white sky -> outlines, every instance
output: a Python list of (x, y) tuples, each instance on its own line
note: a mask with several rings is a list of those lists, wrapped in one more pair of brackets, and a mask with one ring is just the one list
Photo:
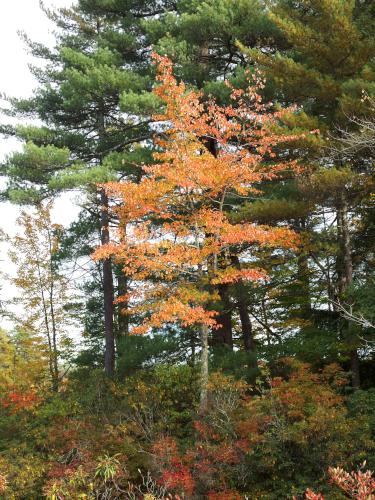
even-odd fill
[[(53, 33), (54, 26), (46, 17), (39, 7), (39, 0), (3, 0), (0, 21), (0, 65), (2, 72), (0, 79), (0, 94), (19, 97), (29, 97), (37, 84), (29, 71), (28, 65), (32, 60), (18, 34), (19, 31), (25, 31), (31, 39), (52, 46), (54, 38)], [(0, 203), (0, 228), (10, 235), (17, 233), (16, 221), (19, 211), (17, 207), (8, 203)], [(69, 197), (65, 196), (56, 202), (54, 213), (54, 221), (65, 225), (72, 221), (78, 210)], [(16, 149), (20, 149), (20, 144), (12, 138), (8, 139), (0, 138), (0, 161), (7, 154)], [(7, 244), (0, 244), (0, 272), (12, 272), (7, 255)], [(73, 4), (75, 0), (44, 0), (44, 4), (48, 7), (67, 7)], [(0, 281), (1, 287), (0, 296), (8, 300), (14, 291), (5, 283), (1, 283), (1, 274)], [(10, 119), (0, 116), (2, 122)], [(0, 185), (4, 186), (4, 182), (0, 180)], [(3, 324), (2, 327), (8, 327), (8, 324)]]
[[(5, 0), (0, 18), (0, 66), (3, 70), (0, 79), (0, 93), (11, 96), (22, 97), (29, 97), (36, 85), (36, 81), (29, 71), (28, 64), (33, 61), (18, 34), (19, 31), (25, 31), (31, 39), (52, 46), (54, 41), (53, 32), (54, 26), (40, 9), (38, 0)], [(0, 204), (1, 213), (0, 226), (7, 231), (13, 232), (15, 219), (19, 209), (9, 204)], [(20, 144), (12, 138), (0, 138), (0, 156), (1, 160), (7, 153), (20, 148)], [(44, 4), (48, 7), (67, 7), (73, 4), (75, 0), (44, 0)], [(69, 210), (59, 210), (55, 212), (59, 223), (66, 223), (70, 221), (71, 215)], [(7, 121), (7, 118), (0, 118)]]

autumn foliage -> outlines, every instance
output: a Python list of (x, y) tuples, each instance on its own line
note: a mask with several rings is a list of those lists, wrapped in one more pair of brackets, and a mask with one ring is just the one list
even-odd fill
[[(120, 221), (117, 241), (97, 250), (96, 259), (114, 256), (127, 276), (137, 282), (142, 282), (142, 287), (136, 287), (126, 296), (119, 299), (131, 304), (131, 312), (146, 315), (142, 325), (133, 328), (132, 333), (144, 333), (170, 322), (178, 322), (183, 326), (204, 325), (215, 328), (215, 311), (206, 306), (216, 298), (213, 285), (233, 283), (243, 280), (261, 280), (266, 278), (265, 272), (251, 265), (248, 258), (254, 245), (290, 247), (297, 244), (297, 236), (288, 228), (259, 226), (247, 223), (232, 224), (226, 214), (229, 206), (235, 207), (243, 197), (257, 194), (260, 183), (297, 168), (296, 163), (277, 160), (274, 147), (293, 138), (289, 136), (273, 133), (273, 129), (291, 110), (273, 111), (271, 106), (263, 103), (258, 92), (263, 83), (260, 77), (249, 78), (249, 86), (246, 91), (231, 87), (231, 105), (221, 106), (213, 99), (205, 102), (201, 93), (177, 82), (172, 71), (172, 63), (167, 58), (154, 54), (154, 60), (157, 65), (159, 84), (154, 91), (164, 105), (164, 113), (155, 116), (160, 132), (154, 137), (155, 151), (153, 164), (143, 165), (143, 177), (139, 183), (129, 181), (106, 184), (107, 193), (120, 204), (113, 209)], [(230, 254), (237, 254), (242, 259), (242, 269), (235, 268), (230, 262)], [(214, 144), (214, 152), (208, 144)]]
[[(340, 392), (347, 378), (337, 365), (331, 365), (319, 373), (313, 373), (309, 365), (298, 363), (291, 359), (285, 359), (280, 365), (280, 370), (284, 371), (284, 376), (270, 376), (265, 366), (256, 392), (245, 383), (219, 373), (213, 374), (209, 384), (209, 410), (207, 416), (193, 421), (194, 441), (187, 447), (174, 437), (163, 432), (153, 442), (150, 453), (152, 457), (151, 468), (155, 477), (171, 491), (179, 495), (184, 492), (188, 497), (221, 499), (228, 498), (244, 498), (244, 490), (251, 499), (273, 494), (272, 498), (283, 498), (290, 494), (290, 484), (294, 484), (302, 494), (307, 489), (298, 484), (298, 468), (308, 469), (311, 478), (329, 471), (333, 481), (342, 488), (343, 482), (339, 484), (336, 472), (342, 469), (329, 469), (330, 463), (336, 463), (338, 458), (348, 461), (358, 455), (357, 447), (361, 448), (365, 443), (351, 442), (350, 436), (354, 436), (363, 425), (363, 421), (348, 420), (344, 404), (345, 399)], [(340, 433), (343, 443), (336, 443), (335, 438)], [(317, 493), (314, 499), (320, 500), (324, 497)], [(368, 479), (368, 472), (358, 479)], [(307, 490), (306, 495), (315, 495), (312, 490)], [(358, 485), (356, 477), (350, 487)]]
[[(35, 88), (13, 97), (2, 94), (0, 129), (5, 155), (0, 164), (0, 204), (4, 211), (0, 228), (0, 377), (0, 500), (343, 500), (375, 500), (375, 193), (375, 0), (59, 0), (60, 7), (53, 7), (54, 0), (39, 1), (54, 36), (32, 41), (24, 32)], [(2, 18), (19, 23), (26, 9), (3, 8)], [(14, 71), (2, 65), (5, 80)]]
[[(255, 386), (219, 372), (211, 374), (208, 386), (208, 413), (197, 418), (196, 376), (185, 367), (159, 369), (130, 378), (124, 384), (110, 384), (96, 373), (89, 382), (68, 385), (60, 401), (56, 398), (10, 412), (10, 407), (0, 406), (0, 419), (4, 413), (15, 435), (21, 432), (15, 422), (22, 422), (22, 427), (27, 429), (31, 449), (17, 447), (17, 459), (0, 455), (1, 486), (9, 497), (21, 488), (23, 492), (41, 491), (48, 498), (77, 498), (81, 495), (93, 497), (94, 493), (116, 498), (140, 498), (152, 493), (156, 499), (209, 498), (215, 500), (250, 498), (304, 498), (331, 498), (330, 493), (338, 486), (357, 500), (370, 499), (375, 484), (370, 472), (346, 473), (351, 463), (359, 463), (365, 449), (370, 456), (375, 448), (371, 435), (368, 417), (353, 417), (348, 412), (343, 391), (347, 375), (336, 365), (330, 365), (316, 373), (309, 366), (288, 358), (274, 366), (271, 373), (268, 365), (261, 365), (261, 374)], [(32, 449), (42, 443), (43, 460)], [(102, 408), (110, 409), (112, 419), (103, 418)], [(329, 471), (331, 483), (325, 485), (324, 475)], [(74, 410), (80, 404), (79, 418)], [(300, 476), (299, 470), (307, 471), (305, 476)], [(357, 496), (363, 491), (368, 496)], [(86, 397), (82, 401), (82, 389)]]
[(13, 386), (2, 387), (2, 393), (0, 396), (0, 407), (4, 408), (12, 414), (18, 413), (23, 410), (28, 410), (34, 407), (40, 400), (34, 388), (21, 388)]
[(156, 467), (160, 467), (160, 482), (166, 486), (168, 490), (191, 496), (195, 488), (195, 482), (189, 468), (183, 461), (179, 453), (177, 444), (173, 438), (169, 437), (166, 437), (155, 442), (152, 447), (152, 452), (156, 457), (157, 462), (155, 464)]

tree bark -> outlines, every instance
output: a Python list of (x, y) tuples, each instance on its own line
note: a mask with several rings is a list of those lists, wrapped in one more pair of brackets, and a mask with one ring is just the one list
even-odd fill
[(353, 279), (353, 273), (352, 254), (350, 234), (349, 228), (348, 211), (348, 204), (345, 196), (343, 199), (342, 216), (342, 231), (343, 251), (343, 255), (345, 271), (345, 289), (352, 283)]
[[(229, 291), (228, 285), (218, 285), (218, 294), (220, 295), (221, 309), (216, 319), (217, 323), (221, 325), (218, 329), (213, 330), (212, 334), (213, 338), (213, 343), (218, 346), (226, 346), (233, 350), (232, 310), (230, 302)], [(218, 147), (217, 142), (214, 138), (208, 137), (204, 137), (203, 142), (210, 153), (216, 158), (218, 154)], [(219, 261), (222, 260), (219, 255)]]
[[(353, 272), (352, 253), (349, 227), (348, 212), (348, 204), (345, 196), (343, 197), (342, 220), (342, 230), (343, 252), (345, 275), (345, 288), (349, 287), (353, 281)], [(352, 385), (354, 389), (360, 389), (360, 380), (359, 361), (358, 350), (354, 347), (350, 352), (350, 360), (352, 376)], [(348, 336), (350, 341), (351, 322), (348, 322)]]
[[(103, 290), (104, 312), (105, 338), (104, 370), (106, 375), (111, 378), (114, 376), (115, 366), (115, 346), (114, 323), (114, 289), (112, 261), (109, 257), (103, 261), (102, 273), (103, 271)], [(109, 243), (110, 239), (109, 224), (109, 201), (105, 189), (101, 188), (99, 192), (101, 208), (100, 213), (100, 221), (101, 245), (105, 245)], [(105, 135), (105, 114), (103, 110), (103, 102), (98, 106), (97, 125), (100, 142)], [(98, 158), (99, 162), (103, 162), (103, 153), (98, 151)], [(98, 35), (100, 32), (100, 24), (98, 20)]]
[(53, 370), (54, 374), (52, 383), (54, 392), (58, 392), (59, 386), (59, 376), (58, 357), (57, 334), (57, 329), (55, 317), (55, 311), (54, 304), (55, 300), (54, 293), (54, 274), (52, 257), (53, 253), (53, 250), (51, 238), (51, 233), (49, 230), (48, 234), (49, 252), (50, 256), (49, 265), (50, 278), (49, 289), (49, 305), (51, 322), (52, 334), (53, 360)]
[[(121, 311), (128, 309), (128, 302), (121, 302), (118, 306), (117, 318), (118, 328), (118, 335), (129, 335), (129, 316)], [(126, 295), (128, 291), (128, 279), (121, 269), (117, 277), (118, 287), (118, 296), (120, 297)]]
[(232, 318), (232, 307), (230, 301), (229, 293), (229, 289), (228, 285), (219, 285), (218, 289), (221, 301), (221, 310), (219, 314), (215, 317), (217, 323), (221, 325), (219, 328), (213, 330), (213, 345), (225, 346), (233, 350), (233, 341)]
[[(257, 367), (256, 348), (253, 332), (252, 324), (248, 310), (248, 304), (245, 295), (246, 290), (242, 281), (240, 281), (236, 288), (236, 301), (239, 313), (241, 325), (243, 342), (244, 347), (245, 351), (254, 353), (255, 357), (254, 362), (255, 367)], [(239, 270), (241, 269), (241, 265), (239, 259), (237, 255), (232, 255), (231, 258), (232, 264)]]
[[(58, 392), (59, 379), (58, 364), (57, 356), (56, 339), (56, 330), (54, 333), (54, 339), (51, 331), (49, 322), (48, 311), (48, 305), (44, 290), (44, 287), (39, 261), (37, 261), (38, 278), (39, 282), (42, 303), (43, 311), (43, 320), (45, 325), (47, 337), (48, 345), (48, 358), (49, 368), (51, 379), (51, 384), (53, 392)], [(51, 296), (50, 294), (49, 300), (51, 300)], [(52, 281), (52, 274), (50, 278)]]
[(256, 347), (253, 336), (253, 332), (252, 325), (248, 311), (247, 305), (244, 300), (240, 299), (238, 293), (238, 308), (240, 319), (242, 331), (243, 343), (245, 351), (255, 353)]
[(200, 385), (200, 397), (199, 412), (202, 416), (207, 412), (208, 404), (208, 377), (209, 373), (208, 366), (208, 360), (209, 352), (208, 341), (209, 333), (207, 325), (202, 324), (200, 328), (201, 348), (201, 362)]
[[(114, 326), (113, 315), (114, 317), (114, 297), (113, 280), (112, 263), (110, 258), (103, 260), (103, 284), (104, 306), (105, 338), (105, 352), (104, 363), (105, 373), (108, 377), (113, 378), (115, 367), (115, 349)], [(101, 207), (101, 244), (105, 245), (110, 242), (109, 227), (109, 212), (108, 214), (109, 205), (108, 198), (104, 189), (100, 189)]]
[(195, 333), (193, 329), (188, 332), (190, 344), (191, 352), (191, 356), (189, 362), (189, 364), (193, 367), (195, 367), (196, 363), (196, 342)]

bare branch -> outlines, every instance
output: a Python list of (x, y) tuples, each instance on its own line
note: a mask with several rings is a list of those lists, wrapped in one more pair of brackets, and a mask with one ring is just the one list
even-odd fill
[(356, 324), (364, 328), (369, 329), (375, 329), (375, 324), (370, 321), (361, 314), (353, 313), (353, 304), (345, 304), (345, 307), (341, 302), (332, 300), (330, 301), (343, 318)]

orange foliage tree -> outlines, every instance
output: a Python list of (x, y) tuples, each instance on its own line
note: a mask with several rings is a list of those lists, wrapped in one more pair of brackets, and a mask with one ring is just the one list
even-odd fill
[[(232, 224), (227, 216), (228, 209), (233, 210), (243, 199), (258, 193), (260, 183), (297, 168), (296, 163), (279, 161), (274, 151), (281, 143), (293, 140), (292, 136), (272, 132), (291, 109), (276, 111), (262, 101), (258, 91), (263, 84), (259, 76), (249, 78), (248, 90), (238, 90), (228, 85), (231, 95), (231, 105), (221, 106), (213, 100), (205, 102), (201, 93), (177, 82), (173, 75), (171, 62), (166, 58), (155, 54), (154, 59), (158, 67), (158, 85), (154, 91), (164, 105), (164, 112), (154, 118), (158, 123), (158, 132), (155, 136), (154, 164), (142, 166), (144, 174), (139, 183), (129, 181), (106, 184), (107, 193), (118, 202), (114, 210), (120, 222), (116, 241), (97, 250), (95, 257), (101, 259), (113, 256), (122, 266), (127, 276), (141, 285), (121, 300), (131, 305), (131, 311), (141, 313), (146, 318), (142, 325), (133, 328), (133, 333), (144, 333), (168, 323), (179, 323), (183, 326), (194, 326), (199, 330), (201, 341), (201, 384), (200, 407), (203, 412), (207, 404), (208, 358), (208, 329), (218, 327), (212, 305), (218, 299), (215, 289), (216, 285), (233, 283), (243, 280), (265, 280), (265, 272), (255, 267), (251, 258), (251, 246), (256, 245), (276, 247), (290, 247), (298, 243), (295, 234), (286, 227), (268, 227), (251, 224)], [(241, 259), (241, 269), (232, 265), (230, 257), (235, 254)], [(215, 141), (215, 155), (208, 146), (207, 141)]]

